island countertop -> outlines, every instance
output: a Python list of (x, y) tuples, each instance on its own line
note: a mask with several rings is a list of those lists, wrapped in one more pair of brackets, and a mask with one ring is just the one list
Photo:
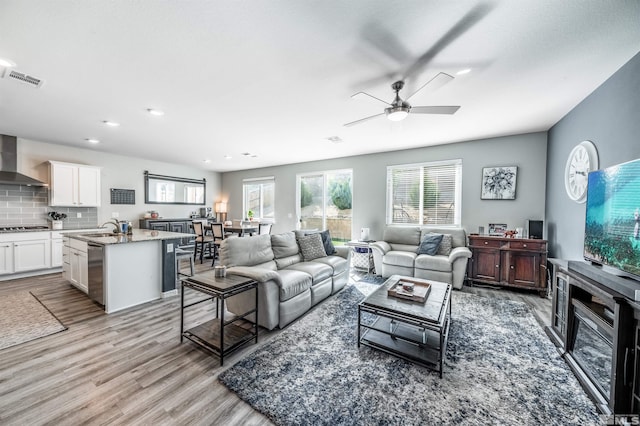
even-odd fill
[(95, 233), (89, 233), (85, 234), (81, 233), (70, 233), (66, 236), (70, 238), (101, 245), (126, 244), (131, 243), (182, 238), (187, 237), (195, 237), (194, 234), (181, 233), (144, 229), (133, 229), (133, 233), (131, 235), (123, 234), (115, 234), (107, 232), (103, 234)]

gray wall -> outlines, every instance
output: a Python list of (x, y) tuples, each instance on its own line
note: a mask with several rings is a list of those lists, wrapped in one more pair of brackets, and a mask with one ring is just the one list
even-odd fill
[[(137, 229), (139, 220), (147, 210), (157, 210), (163, 218), (181, 218), (188, 217), (191, 211), (199, 211), (200, 205), (168, 205), (144, 203), (144, 169), (151, 173), (197, 179), (207, 178), (206, 205), (211, 207), (218, 198), (221, 188), (221, 174), (185, 166), (105, 153), (89, 149), (81, 149), (18, 138), (18, 171), (45, 182), (49, 182), (48, 160), (53, 160), (97, 166), (101, 167), (101, 205), (92, 216), (98, 225), (109, 219), (115, 211), (121, 220), (131, 220)], [(110, 205), (110, 188), (135, 189), (136, 205)], [(46, 213), (42, 212), (42, 222), (46, 223)], [(8, 222), (18, 218), (10, 217), (4, 219)], [(72, 227), (74, 220), (64, 226)], [(54, 208), (60, 212), (66, 209)]]
[(640, 52), (554, 126), (549, 131), (547, 174), (546, 214), (550, 244), (550, 254), (555, 257), (566, 259), (582, 259), (584, 231), (585, 205), (572, 202), (566, 194), (564, 187), (564, 169), (567, 158), (572, 148), (583, 140), (590, 140), (597, 146), (600, 168), (604, 168), (620, 163), (640, 158)]
[[(242, 215), (242, 179), (274, 176), (276, 181), (275, 196), (276, 223), (272, 232), (285, 232), (296, 228), (296, 174), (311, 172), (353, 168), (353, 238), (358, 238), (361, 227), (370, 227), (372, 238), (380, 238), (385, 224), (386, 188), (386, 166), (461, 158), (463, 162), (462, 191), (462, 223), (468, 232), (477, 232), (479, 226), (487, 226), (489, 222), (506, 223), (511, 228), (524, 226), (526, 219), (544, 219), (546, 148), (547, 143), (546, 132), (503, 137), (375, 154), (349, 157), (266, 168), (224, 173), (222, 177), (222, 198), (228, 201), (228, 219), (239, 219)], [(482, 168), (489, 166), (518, 166), (516, 200), (480, 200), (480, 192)]]

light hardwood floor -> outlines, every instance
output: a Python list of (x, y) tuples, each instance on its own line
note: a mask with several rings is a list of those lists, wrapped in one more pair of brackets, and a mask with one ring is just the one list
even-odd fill
[[(59, 273), (37, 277), (0, 282), (0, 296), (19, 290), (30, 290), (53, 311), (69, 330), (0, 351), (0, 424), (32, 425), (43, 424), (67, 425), (90, 424), (175, 424), (257, 425), (271, 424), (267, 418), (254, 410), (217, 381), (218, 374), (281, 332), (260, 330), (260, 344), (249, 346), (226, 359), (224, 367), (220, 367), (218, 359), (199, 349), (189, 342), (180, 343), (180, 297), (174, 297), (149, 303), (107, 316), (83, 294), (64, 281)], [(522, 301), (533, 307), (547, 325), (550, 313), (550, 300), (538, 297), (536, 293), (529, 293), (465, 287), (466, 291), (488, 297), (498, 297)], [(189, 322), (199, 321), (213, 313), (213, 305), (205, 303), (189, 312)], [(197, 271), (211, 267), (206, 264), (197, 266)], [(360, 279), (356, 272), (350, 279)]]

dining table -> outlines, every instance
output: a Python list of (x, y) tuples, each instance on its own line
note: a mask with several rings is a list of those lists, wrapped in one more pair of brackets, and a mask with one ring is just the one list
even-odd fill
[(230, 226), (224, 226), (225, 235), (227, 233), (232, 233), (237, 234), (241, 237), (247, 234), (252, 237), (254, 233), (258, 233), (258, 225), (248, 225), (238, 226), (228, 225)]

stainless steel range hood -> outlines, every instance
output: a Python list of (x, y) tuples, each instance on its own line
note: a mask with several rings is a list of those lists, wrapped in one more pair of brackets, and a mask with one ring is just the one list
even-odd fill
[(48, 186), (47, 184), (35, 179), (17, 172), (17, 138), (14, 136), (4, 135), (0, 135), (0, 184), (2, 184), (36, 186)]

